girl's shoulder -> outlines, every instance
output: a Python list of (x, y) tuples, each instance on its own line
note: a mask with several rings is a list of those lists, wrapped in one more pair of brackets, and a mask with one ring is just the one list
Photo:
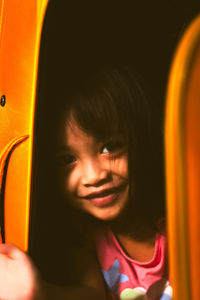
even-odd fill
[[(160, 220), (154, 243), (154, 250), (150, 260), (139, 260), (135, 257), (128, 254), (132, 252), (127, 252), (125, 247), (120, 242), (119, 237), (116, 236), (109, 227), (100, 229), (96, 232), (94, 237), (96, 244), (96, 248), (98, 259), (104, 279), (112, 293), (120, 295), (124, 293), (126, 289), (132, 290), (141, 287), (149, 293), (152, 293), (155, 281), (161, 281), (164, 273), (167, 277), (167, 271), (165, 271), (166, 265), (166, 245), (165, 222), (164, 220)], [(134, 247), (139, 247), (136, 243)], [(142, 253), (145, 253), (143, 248)]]

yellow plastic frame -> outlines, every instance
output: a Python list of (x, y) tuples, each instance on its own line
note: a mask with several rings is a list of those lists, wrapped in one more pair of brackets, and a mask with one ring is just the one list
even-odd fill
[[(0, 97), (5, 94), (6, 98), (6, 102), (5, 106), (0, 106), (0, 190), (4, 195), (4, 206), (5, 226), (6, 230), (5, 241), (16, 245), (26, 251), (28, 247), (29, 213), (32, 163), (33, 131), (33, 127), (35, 107), (35, 95), (37, 76), (38, 61), (41, 31), (48, 0), (18, 0), (12, 1), (0, 0)], [(6, 175), (6, 184), (4, 188), (2, 180)], [(5, 166), (8, 166), (7, 171)]]
[(200, 276), (200, 220), (199, 216), (200, 206), (200, 191), (199, 187), (200, 169), (200, 15), (192, 23), (186, 31), (178, 46), (173, 62), (170, 74), (167, 95), (165, 130), (166, 173), (167, 193), (168, 228), (169, 244), (170, 274), (170, 278), (173, 289), (173, 300), (198, 300), (200, 293), (200, 284), (199, 280)]

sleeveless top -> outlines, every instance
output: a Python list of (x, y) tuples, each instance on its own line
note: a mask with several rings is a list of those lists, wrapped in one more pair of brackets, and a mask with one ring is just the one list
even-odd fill
[(164, 235), (158, 234), (156, 236), (154, 255), (151, 261), (145, 262), (139, 262), (133, 259), (126, 254), (120, 245), (117, 239), (110, 229), (98, 232), (94, 236), (98, 258), (104, 279), (114, 299), (129, 300), (137, 299), (144, 300), (172, 300), (172, 290), (166, 277), (165, 271), (166, 269), (166, 239)]

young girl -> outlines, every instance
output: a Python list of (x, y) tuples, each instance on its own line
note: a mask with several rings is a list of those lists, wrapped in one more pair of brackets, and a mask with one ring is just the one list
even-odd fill
[(41, 299), (95, 299), (153, 299), (171, 299), (171, 289), (168, 282), (166, 255), (166, 240), (162, 218), (162, 200), (159, 191), (155, 152), (151, 129), (150, 113), (147, 102), (131, 71), (124, 67), (102, 69), (95, 73), (76, 88), (76, 92), (72, 92), (64, 102), (59, 117), (56, 151), (57, 170), (59, 186), (73, 216), (77, 234), (74, 239), (82, 241), (71, 245), (68, 255), (71, 262), (72, 276), (76, 286), (59, 288), (41, 284), (41, 279), (32, 264), (30, 268), (33, 285), (37, 286), (35, 294), (40, 294)]

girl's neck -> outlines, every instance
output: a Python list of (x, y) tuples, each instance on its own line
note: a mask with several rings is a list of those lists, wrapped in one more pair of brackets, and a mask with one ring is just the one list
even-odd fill
[(156, 231), (151, 228), (143, 221), (139, 218), (135, 218), (134, 222), (129, 222), (127, 219), (123, 221), (112, 222), (110, 225), (111, 229), (115, 235), (126, 254), (133, 259), (142, 262), (148, 262), (153, 258), (155, 249)]
[(118, 234), (117, 237), (118, 240), (125, 253), (130, 257), (135, 260), (139, 262), (148, 262), (152, 260), (154, 255), (155, 249), (155, 244), (156, 236), (152, 237), (153, 238), (146, 241), (140, 241), (136, 240), (130, 236), (126, 235)]
[(119, 236), (124, 236), (129, 237), (129, 238), (139, 242), (147, 242), (152, 240), (155, 236), (157, 231), (156, 228), (151, 227), (146, 221), (146, 219), (140, 216), (139, 217), (135, 216), (134, 218), (128, 218), (128, 216), (124, 216), (116, 220), (114, 220), (110, 222), (110, 226), (111, 230), (115, 233), (116, 236), (121, 235)]

